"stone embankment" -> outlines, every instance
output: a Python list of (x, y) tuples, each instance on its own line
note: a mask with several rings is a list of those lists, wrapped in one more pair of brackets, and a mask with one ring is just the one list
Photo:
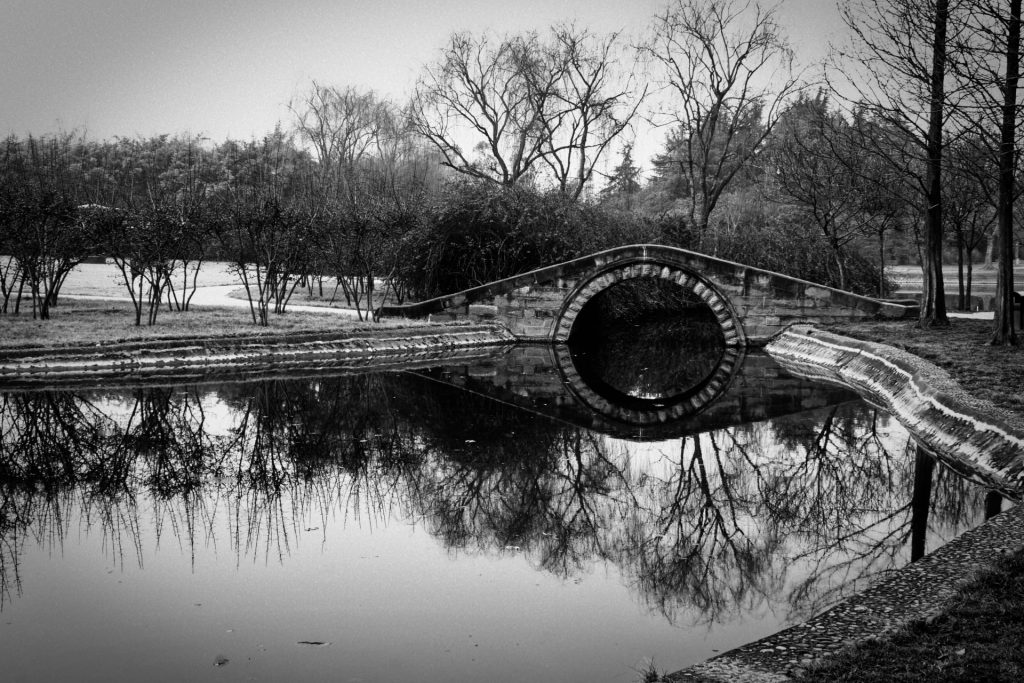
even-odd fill
[(966, 393), (944, 370), (914, 355), (886, 345), (860, 341), (803, 326), (796, 326), (781, 334), (766, 348), (786, 369), (802, 375), (849, 386), (899, 419), (920, 443), (951, 466), (1014, 499), (1019, 499), (1024, 491), (1024, 426), (1020, 419)]
[[(944, 371), (916, 356), (882, 344), (858, 341), (805, 326), (795, 326), (782, 333), (765, 348), (783, 367), (792, 373), (849, 386), (897, 417), (920, 443), (953, 468), (1018, 501), (1024, 492), (1024, 425), (1020, 419), (966, 393)], [(666, 681), (788, 681), (815, 663), (857, 643), (895, 631), (914, 621), (930, 619), (945, 610), (961, 589), (1005, 555), (1024, 548), (1024, 505), (1018, 505), (948, 543), (918, 561), (881, 577), (873, 586), (809, 620), (666, 677)]]
[(90, 346), (73, 346), (61, 349), (35, 347), (0, 350), (0, 387), (7, 388), (77, 383), (141, 377), (148, 379), (193, 377), (232, 374), (267, 374), (324, 369), (342, 370), (351, 365), (364, 369), (380, 369), (399, 365), (406, 366), (487, 347), (509, 344), (515, 340), (503, 327), (494, 325), (427, 325), (360, 332), (295, 332), (277, 335), (249, 335), (168, 339), (107, 343)]

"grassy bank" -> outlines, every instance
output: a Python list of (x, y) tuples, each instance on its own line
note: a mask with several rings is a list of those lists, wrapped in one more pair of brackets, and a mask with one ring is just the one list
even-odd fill
[(799, 681), (900, 681), (907, 682), (955, 681), (962, 682), (993, 681), (1018, 682), (1024, 680), (1024, 600), (1024, 556), (1019, 553), (1008, 558), (962, 591), (948, 611), (933, 620), (914, 623), (902, 631), (886, 638), (858, 645), (836, 658), (809, 668)]
[(268, 328), (254, 325), (247, 307), (229, 308), (198, 307), (186, 312), (162, 312), (154, 326), (135, 326), (132, 305), (128, 302), (91, 301), (66, 299), (53, 309), (51, 320), (33, 320), (30, 314), (0, 316), (0, 349), (36, 346), (61, 347), (136, 340), (184, 338), (201, 336), (274, 335), (300, 331), (320, 331), (329, 332), (392, 329), (421, 324), (425, 321), (385, 320), (379, 323), (360, 322), (354, 318), (331, 313), (289, 312), (282, 315), (271, 315)]
[(1024, 414), (1024, 346), (1010, 347), (995, 347), (988, 344), (991, 335), (992, 321), (971, 319), (953, 319), (950, 328), (920, 329), (905, 321), (877, 322), (842, 325), (831, 328), (835, 332), (863, 340), (884, 343), (907, 351), (927, 360), (944, 369), (966, 390), (977, 397), (988, 400), (998, 407)]
[[(947, 611), (937, 619), (912, 624), (896, 634), (851, 648), (842, 655), (811, 667), (799, 680), (806, 681), (1024, 681), (1024, 552), (1011, 555), (963, 590)], [(967, 390), (1005, 410), (1024, 414), (1024, 348), (989, 347), (991, 321), (954, 320), (951, 328), (920, 330), (904, 322), (870, 323), (834, 327), (834, 331), (864, 340), (885, 343), (914, 353), (942, 367)]]

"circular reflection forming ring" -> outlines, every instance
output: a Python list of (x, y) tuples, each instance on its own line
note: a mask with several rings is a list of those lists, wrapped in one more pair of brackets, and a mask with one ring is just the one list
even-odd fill
[(587, 383), (577, 370), (567, 345), (562, 344), (555, 348), (556, 361), (566, 386), (575, 397), (592, 411), (602, 416), (624, 424), (639, 426), (667, 423), (691, 416), (702, 411), (726, 391), (741, 366), (746, 349), (740, 346), (726, 346), (718, 365), (712, 373), (694, 387), (677, 396), (650, 401), (631, 397), (624, 401), (619, 397), (626, 396), (618, 392), (610, 393), (603, 387), (594, 387)]

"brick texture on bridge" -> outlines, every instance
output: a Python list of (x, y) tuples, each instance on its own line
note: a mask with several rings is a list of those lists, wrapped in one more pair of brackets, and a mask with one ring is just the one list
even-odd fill
[(428, 317), (435, 321), (464, 321), (501, 323), (521, 341), (566, 342), (576, 317), (590, 299), (603, 290), (630, 279), (648, 277), (670, 280), (704, 300), (721, 323), (727, 346), (761, 346), (793, 323), (825, 324), (862, 318), (903, 318), (917, 316), (917, 307), (871, 299), (814, 283), (677, 248), (658, 245), (637, 245), (620, 247), (434, 299), (407, 305), (382, 307), (380, 313), (385, 316)]

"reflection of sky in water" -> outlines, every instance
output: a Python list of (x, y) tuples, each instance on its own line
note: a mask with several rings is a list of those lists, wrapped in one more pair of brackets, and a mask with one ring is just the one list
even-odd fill
[[(627, 322), (620, 321), (615, 313), (602, 313), (601, 299), (625, 287), (622, 283), (598, 295), (582, 309), (573, 329), (573, 335), (569, 343), (575, 368), (597, 393), (602, 394), (602, 387), (614, 394), (650, 401), (669, 399), (690, 392), (712, 375), (723, 358), (724, 342), (719, 324), (710, 308), (703, 304), (680, 312), (654, 315)], [(643, 305), (640, 300), (627, 303), (626, 310), (634, 310)], [(679, 296), (693, 297), (673, 284), (666, 289), (680, 291)]]
[[(476, 395), (457, 405), (414, 377), (324, 379), (315, 397), (303, 385), (263, 390), (264, 385), (226, 387), (216, 396), (175, 394), (170, 405), (186, 406), (195, 425), (200, 404), (206, 438), (225, 447), (222, 472), (204, 472), (197, 487), (161, 499), (150, 490), (156, 466), (144, 457), (134, 462), (128, 486), (108, 490), (89, 478), (46, 497), (44, 491), (11, 489), (26, 519), (5, 527), (4, 541), (15, 544), (17, 576), (9, 553), (4, 556), (9, 588), (0, 617), (0, 653), (10, 674), (35, 679), (88, 678), (414, 680), (633, 680), (648, 656), (662, 669), (677, 669), (802, 619), (865, 583), (872, 575), (907, 561), (914, 465), (903, 428), (861, 404), (842, 404), (795, 416), (657, 442), (635, 444), (492, 406)], [(929, 523), (929, 548), (980, 521), (983, 494), (937, 468)], [(290, 445), (328, 433), (341, 453), (365, 449), (357, 465), (318, 462), (305, 469), (288, 454)], [(139, 426), (139, 406), (130, 397), (93, 399), (124, 430)], [(461, 415), (469, 404), (477, 413), (461, 417), (471, 424), (453, 439), (438, 425), (438, 415)], [(335, 396), (359, 398), (344, 411), (313, 414)], [(250, 428), (273, 423), (274, 435), (234, 433), (244, 415)], [(493, 435), (507, 423), (517, 431), (511, 443)], [(11, 440), (12, 406), (6, 403), (2, 425)]]

